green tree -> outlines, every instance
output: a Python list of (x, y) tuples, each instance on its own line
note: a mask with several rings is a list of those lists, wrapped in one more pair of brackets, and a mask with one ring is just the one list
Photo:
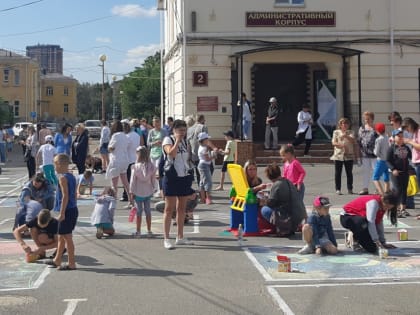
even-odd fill
[(13, 116), (13, 112), (11, 106), (7, 103), (0, 97), (0, 125), (2, 126), (6, 124), (11, 125), (13, 125), (14, 121)]
[(122, 99), (120, 100), (123, 114), (126, 117), (138, 118), (145, 117), (150, 121), (153, 116), (160, 116), (160, 53), (156, 51), (155, 55), (147, 57), (141, 67), (138, 67), (120, 82), (119, 87), (120, 91), (122, 91)]
[[(84, 83), (78, 85), (77, 92), (77, 104), (78, 120), (83, 121), (89, 119), (102, 119), (102, 84), (96, 83), (97, 84)], [(104, 85), (105, 112), (107, 116), (107, 120), (111, 119), (112, 103), (113, 105), (112, 96), (112, 90), (110, 87), (109, 83), (106, 82)]]

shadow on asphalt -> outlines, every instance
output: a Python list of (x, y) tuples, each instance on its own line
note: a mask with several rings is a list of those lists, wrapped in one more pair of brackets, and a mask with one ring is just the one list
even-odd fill
[[(104, 268), (106, 269), (100, 268), (83, 268), (78, 267), (78, 271), (83, 271), (99, 273), (106, 274), (113, 274), (117, 276), (141, 276), (160, 277), (183, 276), (192, 276), (192, 273), (176, 272), (168, 270), (151, 269), (133, 268)], [(79, 261), (76, 262), (80, 265)]]

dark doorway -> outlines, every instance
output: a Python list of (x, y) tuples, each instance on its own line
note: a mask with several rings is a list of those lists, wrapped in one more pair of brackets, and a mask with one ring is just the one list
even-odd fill
[(279, 140), (286, 141), (292, 141), (295, 136), (297, 125), (297, 114), (301, 109), (303, 104), (308, 102), (309, 96), (309, 80), (308, 67), (304, 64), (255, 64), (251, 70), (252, 72), (253, 98), (255, 105), (253, 131), (253, 138), (255, 142), (263, 142), (265, 135), (265, 120), (270, 97), (275, 97), (278, 101), (280, 111), (279, 126)]

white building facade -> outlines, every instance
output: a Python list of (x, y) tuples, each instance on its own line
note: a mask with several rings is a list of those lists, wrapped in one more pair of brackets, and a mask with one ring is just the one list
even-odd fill
[(164, 50), (163, 60), (165, 93), (163, 105), (166, 117), (182, 118), (191, 114), (204, 114), (211, 135), (215, 138), (222, 138), (222, 131), (237, 128), (240, 115), (237, 104), (241, 92), (245, 92), (253, 105), (253, 120), (252, 137), (255, 142), (262, 142), (264, 138), (265, 120), (269, 97), (277, 97), (281, 112), (280, 117), (279, 140), (289, 140), (293, 138), (297, 126), (296, 115), (305, 103), (310, 105), (316, 120), (319, 115), (318, 80), (329, 80), (335, 87), (334, 115), (336, 120), (343, 116), (350, 117), (356, 126), (361, 122), (361, 113), (367, 110), (375, 112), (375, 122), (386, 122), (388, 114), (396, 109), (403, 115), (419, 120), (420, 25), (417, 13), (420, 9), (420, 2), (415, 0), (357, 0), (351, 1), (315, 0), (159, 0), (158, 4), (164, 8), (163, 42)]

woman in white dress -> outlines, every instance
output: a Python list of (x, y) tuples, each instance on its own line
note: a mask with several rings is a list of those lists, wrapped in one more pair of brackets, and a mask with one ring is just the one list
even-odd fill
[(109, 142), (108, 148), (109, 154), (109, 163), (106, 172), (106, 178), (111, 179), (111, 183), (117, 195), (118, 183), (120, 177), (122, 182), (122, 183), (127, 192), (129, 189), (129, 185), (127, 177), (127, 170), (129, 163), (128, 158), (128, 154), (127, 149), (129, 144), (128, 141), (129, 141), (126, 135), (123, 131), (122, 123), (118, 120), (113, 123), (111, 129), (111, 138)]

